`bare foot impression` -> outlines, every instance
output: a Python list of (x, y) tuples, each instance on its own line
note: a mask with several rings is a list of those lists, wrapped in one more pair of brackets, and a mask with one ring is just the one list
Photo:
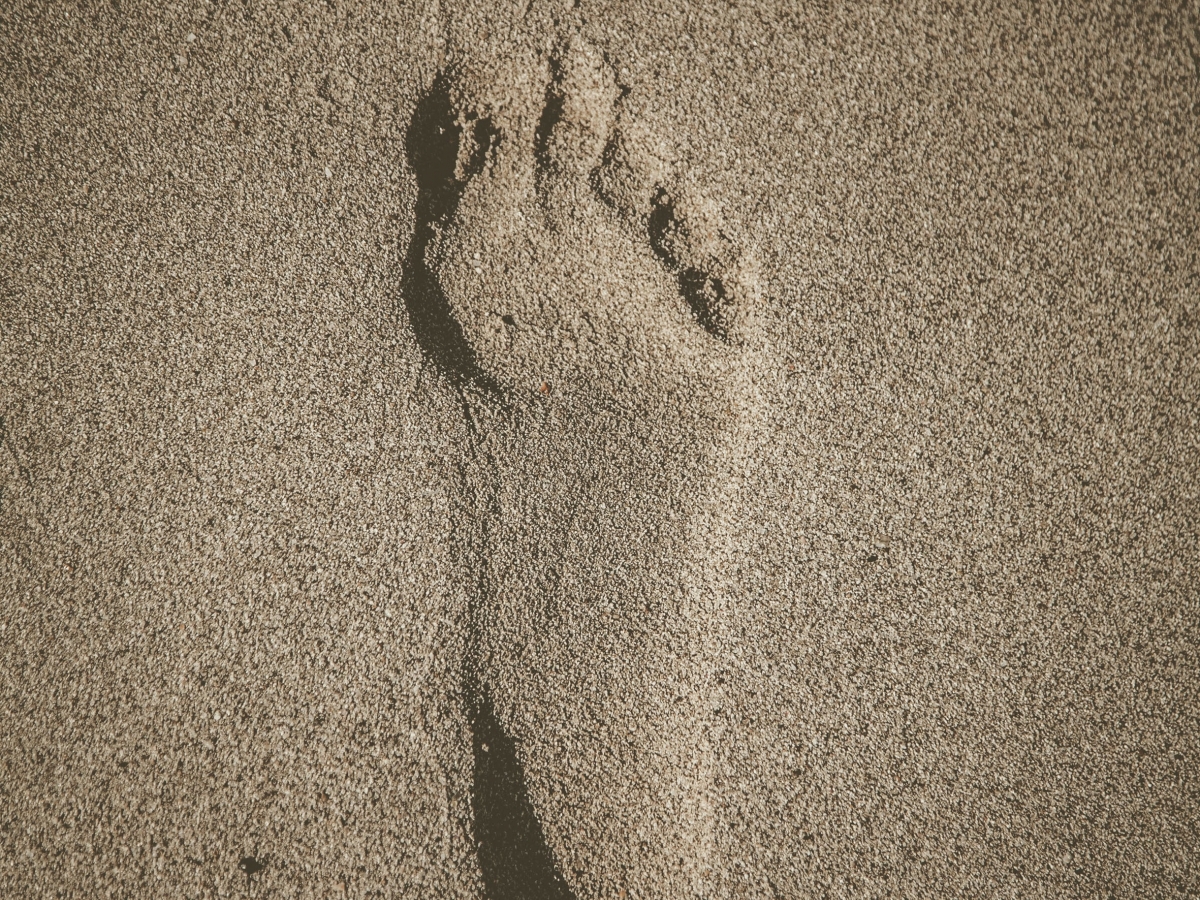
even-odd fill
[(720, 697), (720, 637), (733, 601), (728, 517), (763, 414), (753, 377), (763, 353), (756, 318), (758, 287), (753, 258), (729, 232), (720, 211), (674, 168), (670, 148), (625, 118), (625, 92), (601, 53), (573, 34), (548, 54), (531, 46), (475, 53), (446, 67), (415, 113), (406, 150), (419, 183), (418, 220), (406, 262), (404, 296), (418, 341), (460, 403), (471, 442), (463, 468), (466, 513), (456, 526), (470, 586), (464, 689), (476, 763), (470, 815), (488, 897), (677, 897), (705, 895), (714, 878), (714, 753)]

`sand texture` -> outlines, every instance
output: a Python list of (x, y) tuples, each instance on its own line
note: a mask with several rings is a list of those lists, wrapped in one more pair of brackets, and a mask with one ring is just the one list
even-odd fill
[(600, 2), (16, 2), (0, 19), (0, 897), (429, 897), (525, 900), (740, 898), (1196, 898), (1200, 893), (1200, 17), (1196, 5), (1083, 7)]

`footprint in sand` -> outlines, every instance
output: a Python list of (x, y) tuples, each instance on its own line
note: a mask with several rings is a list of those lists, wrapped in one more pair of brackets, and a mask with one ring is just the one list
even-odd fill
[(753, 258), (729, 235), (719, 211), (673, 171), (670, 150), (623, 115), (625, 93), (600, 53), (574, 35), (548, 59), (531, 46), (479, 52), (446, 68), (415, 113), (407, 149), (419, 184), (418, 221), (406, 263), (404, 293), (414, 331), (460, 401), (472, 441), (463, 469), (465, 500), (457, 527), (472, 587), (464, 685), (475, 746), (474, 831), (489, 896), (703, 896), (716, 876), (712, 783), (720, 686), (718, 648), (734, 593), (726, 583), (734, 563), (727, 523), (763, 412), (753, 377), (763, 352), (755, 315), (759, 297)]

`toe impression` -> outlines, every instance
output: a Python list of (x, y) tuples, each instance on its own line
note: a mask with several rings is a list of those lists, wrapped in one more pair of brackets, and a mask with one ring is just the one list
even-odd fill
[(683, 187), (658, 189), (648, 219), (648, 229), (652, 246), (656, 254), (678, 277), (681, 291), (701, 326), (715, 338), (739, 346), (749, 337), (760, 296), (757, 267), (753, 258), (726, 233), (723, 219), (716, 205)]
[(582, 181), (599, 163), (615, 121), (615, 106), (619, 93), (612, 70), (597, 50), (576, 36), (571, 39), (556, 66), (556, 76), (550, 86), (541, 131), (545, 162), (554, 175)]

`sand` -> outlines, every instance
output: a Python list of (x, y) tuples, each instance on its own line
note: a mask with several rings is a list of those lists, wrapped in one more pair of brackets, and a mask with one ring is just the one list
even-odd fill
[(756, 3), (171, 4), (122, 3), (15, 4), (0, 19), (0, 880), (2, 896), (619, 898), (1190, 897), (1200, 895), (1200, 155), (1200, 21), (1194, 11), (832, 6)]

